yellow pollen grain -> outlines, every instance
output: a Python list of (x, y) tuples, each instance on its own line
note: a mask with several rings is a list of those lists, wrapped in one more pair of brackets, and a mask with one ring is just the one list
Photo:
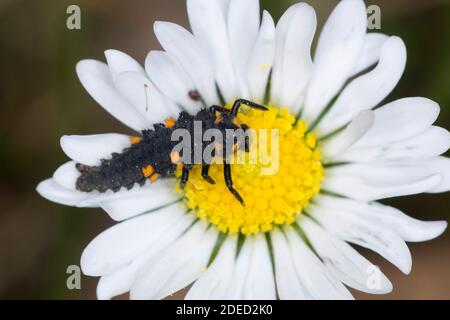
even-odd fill
[[(269, 106), (269, 110), (265, 112), (244, 108), (238, 116), (239, 123), (247, 124), (251, 128), (255, 130), (258, 136), (258, 129), (279, 129), (279, 170), (272, 176), (261, 175), (261, 169), (271, 165), (255, 164), (232, 164), (232, 175), (235, 188), (246, 202), (243, 207), (228, 190), (223, 179), (223, 166), (218, 164), (211, 165), (209, 174), (217, 183), (213, 185), (208, 183), (201, 176), (201, 166), (195, 166), (190, 174), (190, 178), (183, 191), (186, 205), (195, 213), (198, 218), (210, 222), (221, 232), (231, 234), (240, 233), (248, 235), (271, 231), (277, 225), (284, 225), (294, 223), (304, 208), (308, 206), (312, 198), (319, 193), (324, 170), (321, 161), (321, 155), (317, 147), (317, 139), (313, 133), (307, 133), (307, 124), (302, 121), (295, 122), (295, 117), (286, 110)], [(270, 146), (271, 140), (269, 132), (267, 152), (271, 150)], [(258, 141), (258, 137), (254, 137), (253, 141)], [(245, 152), (241, 150), (237, 153)]]

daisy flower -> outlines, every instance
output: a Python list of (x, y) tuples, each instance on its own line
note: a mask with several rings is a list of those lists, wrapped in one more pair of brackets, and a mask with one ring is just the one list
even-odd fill
[(355, 244), (375, 251), (408, 275), (411, 269), (411, 254), (405, 242), (419, 242), (436, 238), (446, 229), (446, 221), (425, 222), (414, 219), (394, 208), (377, 202), (382, 199), (422, 193), (438, 193), (450, 190), (450, 160), (441, 156), (450, 148), (450, 136), (447, 130), (433, 125), (439, 113), (439, 106), (429, 99), (418, 97), (404, 98), (379, 106), (400, 80), (406, 64), (406, 47), (399, 37), (367, 32), (366, 6), (362, 0), (343, 0), (335, 8), (321, 32), (313, 56), (311, 50), (317, 22), (314, 8), (304, 3), (295, 4), (286, 11), (276, 25), (268, 11), (260, 15), (259, 0), (187, 0), (187, 10), (192, 32), (170, 22), (155, 22), (154, 32), (165, 51), (150, 51), (143, 67), (130, 56), (115, 50), (106, 51), (107, 64), (92, 60), (81, 61), (76, 68), (82, 84), (98, 104), (124, 124), (138, 132), (178, 116), (182, 110), (194, 114), (211, 105), (228, 105), (239, 97), (267, 105), (268, 112), (245, 110), (238, 119), (256, 129), (278, 129), (280, 134), (279, 169), (274, 175), (260, 175), (261, 164), (232, 165), (235, 186), (245, 200), (246, 206), (240, 205), (226, 187), (220, 165), (212, 165), (210, 175), (218, 182), (213, 186), (203, 180), (196, 165), (184, 190), (177, 190), (179, 177), (167, 178), (115, 192), (79, 192), (75, 182), (81, 174), (75, 166), (94, 166), (129, 147), (136, 135), (107, 134), (61, 137), (61, 147), (71, 160), (57, 169), (52, 178), (42, 182), (37, 189), (42, 196), (57, 203), (79, 207), (101, 207), (118, 223), (95, 238), (82, 253), (81, 268), (86, 275), (100, 277), (97, 293), (101, 300), (129, 292), (132, 299), (161, 299), (191, 285), (186, 299), (352, 299), (348, 287), (375, 294), (389, 293), (392, 289), (391, 281), (350, 245)]

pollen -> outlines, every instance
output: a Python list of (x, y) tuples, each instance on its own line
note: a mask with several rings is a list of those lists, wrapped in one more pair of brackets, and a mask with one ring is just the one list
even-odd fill
[[(246, 204), (242, 206), (228, 190), (223, 178), (223, 167), (220, 163), (211, 165), (209, 175), (215, 180), (217, 184), (210, 184), (201, 177), (201, 166), (195, 165), (190, 175), (190, 179), (183, 190), (186, 204), (198, 218), (209, 222), (221, 232), (229, 234), (241, 233), (247, 235), (268, 232), (277, 226), (293, 224), (303, 211), (309, 205), (312, 198), (319, 193), (324, 171), (315, 135), (307, 132), (308, 125), (303, 121), (296, 121), (295, 116), (289, 113), (287, 109), (280, 109), (269, 105), (269, 111), (263, 112), (256, 110), (244, 109), (238, 116), (239, 122), (245, 124), (254, 129), (250, 149), (258, 148), (258, 136), (264, 131), (278, 128), (279, 136), (278, 148), (270, 148), (272, 136), (268, 133), (266, 153), (269, 159), (278, 158), (278, 169), (270, 175), (262, 174), (264, 168), (269, 168), (272, 164), (265, 161), (239, 162), (232, 165), (232, 174), (235, 189), (239, 192)], [(238, 150), (236, 156), (249, 158), (249, 154), (242, 150)], [(271, 157), (272, 152), (278, 152), (278, 157)]]

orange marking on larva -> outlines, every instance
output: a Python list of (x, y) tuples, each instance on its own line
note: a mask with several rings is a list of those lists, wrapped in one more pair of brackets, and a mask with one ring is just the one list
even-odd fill
[(222, 120), (222, 117), (220, 116), (216, 118), (215, 123), (215, 124), (219, 124)]
[(165, 120), (165, 124), (166, 128), (171, 128), (175, 125), (176, 121), (176, 119), (172, 118), (167, 119)]
[(154, 169), (151, 165), (147, 165), (147, 166), (142, 168), (142, 172), (145, 177), (147, 178), (151, 177), (154, 173)]
[(170, 155), (171, 162), (174, 164), (176, 164), (180, 163), (181, 158), (179, 153), (176, 151), (172, 151)]
[(159, 179), (159, 175), (157, 174), (152, 174), (154, 175), (150, 176), (150, 178), (149, 178), (151, 182), (155, 182)]
[(220, 154), (223, 150), (223, 145), (219, 143), (214, 143), (215, 149), (216, 152)]
[(234, 124), (239, 127), (240, 127), (240, 123), (238, 119), (235, 117), (235, 119), (234, 117), (232, 121), (233, 123)]
[(181, 162), (180, 161), (177, 165), (177, 170), (182, 170), (184, 166), (185, 165)]
[(142, 141), (142, 138), (141, 137), (133, 136), (134, 137), (130, 137), (130, 140), (131, 144), (135, 145), (136, 144), (137, 144)]

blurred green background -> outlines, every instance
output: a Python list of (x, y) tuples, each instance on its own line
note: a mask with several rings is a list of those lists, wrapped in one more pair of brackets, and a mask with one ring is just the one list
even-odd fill
[[(113, 223), (103, 211), (94, 209), (77, 209), (53, 204), (39, 197), (35, 191), (38, 182), (50, 176), (59, 165), (67, 160), (59, 146), (59, 137), (65, 134), (82, 134), (129, 131), (98, 106), (82, 88), (75, 74), (75, 65), (80, 59), (91, 58), (103, 60), (103, 50), (114, 48), (127, 52), (142, 63), (148, 51), (160, 48), (151, 29), (154, 20), (168, 20), (187, 25), (184, 0), (115, 0), (111, 1), (91, 0), (66, 1), (62, 0), (0, 0), (0, 100), (0, 298), (11, 299), (94, 299), (97, 279), (82, 276), (82, 290), (69, 291), (66, 287), (66, 267), (78, 263), (83, 249), (93, 237)], [(449, 0), (391, 0), (387, 1), (366, 1), (366, 4), (378, 4), (382, 10), (382, 32), (402, 36), (408, 48), (408, 64), (403, 79), (389, 99), (410, 96), (426, 96), (438, 102), (442, 109), (438, 124), (450, 129), (450, 4)], [(414, 264), (411, 276), (405, 276), (374, 254), (367, 252), (368, 257), (382, 268), (395, 285), (393, 293), (379, 297), (356, 293), (356, 297), (366, 299), (450, 299), (450, 237), (448, 231), (437, 240), (420, 244), (411, 244)], [(449, 198), (448, 194), (414, 196), (388, 201), (416, 218), (429, 219), (450, 219)], [(82, 30), (69, 31), (66, 27), (66, 7), (71, 4), (80, 5), (82, 13)], [(332, 0), (306, 1), (314, 6), (321, 25), (337, 2)], [(263, 0), (262, 7), (270, 10), (276, 19), (294, 1), (282, 0)]]

